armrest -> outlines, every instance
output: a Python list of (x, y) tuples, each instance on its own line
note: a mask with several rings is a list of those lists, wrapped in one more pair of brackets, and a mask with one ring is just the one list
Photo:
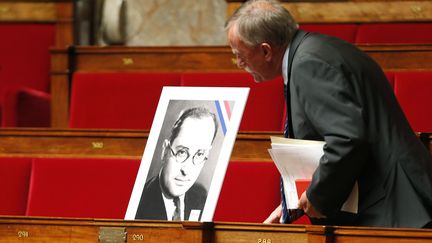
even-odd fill
[(9, 89), (4, 94), (2, 118), (2, 126), (7, 127), (50, 127), (50, 107), (51, 97), (48, 93), (30, 88), (20, 87), (21, 88)]

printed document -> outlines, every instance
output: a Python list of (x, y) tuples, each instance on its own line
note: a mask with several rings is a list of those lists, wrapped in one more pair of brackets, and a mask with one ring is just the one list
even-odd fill
[[(284, 190), (287, 206), (290, 210), (298, 207), (298, 196), (295, 181), (297, 179), (311, 179), (313, 174), (319, 163), (319, 161), (323, 154), (323, 147), (325, 143), (320, 141), (303, 140), (278, 137), (271, 137), (271, 145), (272, 147), (269, 152), (279, 171), (281, 173), (284, 186)], [(358, 209), (358, 186), (356, 182), (351, 193), (340, 210), (352, 213), (357, 213)]]

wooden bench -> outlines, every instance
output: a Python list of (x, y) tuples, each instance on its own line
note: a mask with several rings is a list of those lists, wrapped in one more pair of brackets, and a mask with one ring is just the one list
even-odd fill
[[(68, 129), (62, 130), (35, 128), (26, 128), (14, 129), (5, 128), (0, 130), (0, 166), (1, 182), (0, 193), (8, 194), (10, 199), (0, 204), (0, 214), (15, 215), (62, 217), (123, 218), (132, 187), (148, 136), (148, 131), (138, 130), (90, 130)], [(260, 223), (265, 219), (280, 201), (279, 182), (279, 173), (266, 150), (270, 147), (270, 136), (282, 136), (282, 133), (250, 133), (240, 132), (236, 139), (214, 216), (215, 221)], [(245, 187), (244, 183), (255, 190), (238, 194)], [(431, 145), (432, 136), (424, 134), (423, 136)], [(111, 194), (103, 190), (116, 188)], [(294, 223), (307, 223), (305, 218)], [(106, 202), (102, 208), (98, 206), (101, 201)], [(247, 205), (242, 204), (242, 200), (250, 201)], [(258, 194), (263, 200), (255, 200)], [(121, 181), (121, 183), (111, 184), (116, 181)]]
[[(22, 129), (0, 129), (0, 169), (0, 182), (0, 193), (8, 194), (10, 200), (0, 203), (0, 214), (35, 216), (97, 218), (123, 218), (148, 136), (148, 131), (93, 131), (77, 130), (57, 131), (50, 129)], [(279, 180), (279, 172), (269, 156), (265, 148), (270, 146), (269, 134), (243, 134), (236, 144), (227, 169), (227, 176), (223, 184), (214, 216), (215, 220), (235, 222), (263, 222), (280, 201)], [(255, 190), (239, 194), (246, 183)], [(265, 200), (254, 201), (257, 194), (262, 196)], [(242, 200), (250, 200), (247, 205), (242, 204)]]

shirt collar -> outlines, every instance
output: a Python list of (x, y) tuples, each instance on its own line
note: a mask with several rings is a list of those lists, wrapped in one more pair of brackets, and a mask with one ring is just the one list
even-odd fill
[[(162, 195), (164, 203), (167, 216), (167, 220), (172, 220), (173, 215), (175, 210), (175, 207), (173, 199), (170, 199), (166, 198), (164, 194), (162, 192)], [(185, 195), (184, 194), (180, 196), (179, 196), (181, 208), (181, 220), (184, 220), (184, 199)]]
[(289, 49), (289, 45), (288, 45), (283, 57), (282, 70), (282, 72), (284, 83), (286, 86), (288, 82), (288, 63)]

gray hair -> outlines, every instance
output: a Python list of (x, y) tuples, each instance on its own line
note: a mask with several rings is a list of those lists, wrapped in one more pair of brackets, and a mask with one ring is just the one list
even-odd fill
[(234, 27), (240, 39), (248, 46), (255, 46), (261, 43), (268, 43), (275, 46), (281, 46), (289, 44), (295, 32), (299, 28), (296, 22), (291, 15), (278, 1), (272, 0), (251, 0), (246, 2), (238, 9), (235, 12), (227, 21), (226, 28), (228, 30)]

